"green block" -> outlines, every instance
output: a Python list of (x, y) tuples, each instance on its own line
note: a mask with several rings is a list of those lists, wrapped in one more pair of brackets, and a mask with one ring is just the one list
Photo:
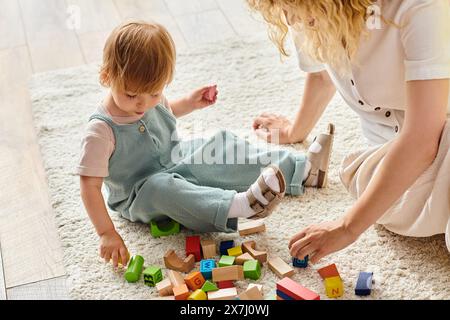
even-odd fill
[(233, 265), (235, 261), (235, 257), (231, 256), (229, 256), (223, 255), (225, 256), (222, 256), (218, 263), (219, 267), (226, 267), (231, 266)]
[(207, 280), (202, 287), (201, 290), (205, 292), (205, 293), (214, 291), (218, 291), (219, 289), (215, 284)]
[(245, 262), (243, 267), (244, 273), (245, 278), (248, 279), (257, 280), (260, 278), (261, 274), (261, 266), (259, 261), (257, 260), (251, 260)]
[(132, 257), (129, 263), (127, 270), (124, 275), (126, 280), (131, 283), (137, 282), (139, 279), (142, 272), (143, 267), (144, 263), (144, 258), (141, 256), (137, 255)]
[(164, 221), (151, 221), (150, 226), (150, 232), (152, 236), (156, 238), (178, 234), (180, 231), (180, 225), (179, 223), (172, 220), (166, 220)]
[(161, 282), (163, 279), (163, 275), (161, 269), (157, 267), (153, 266), (152, 267), (148, 267), (143, 273), (144, 279), (144, 284), (151, 287), (155, 287), (157, 283)]

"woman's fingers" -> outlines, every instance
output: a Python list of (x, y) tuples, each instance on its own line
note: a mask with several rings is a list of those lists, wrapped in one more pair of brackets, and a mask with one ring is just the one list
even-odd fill
[(311, 256), (317, 249), (316, 245), (314, 243), (310, 243), (302, 248), (298, 251), (296, 256), (293, 257), (303, 260), (304, 260), (307, 255)]
[(290, 241), (289, 244), (289, 249), (291, 249), (292, 245), (299, 240), (305, 237), (306, 236), (306, 232), (303, 230), (293, 236)]
[(256, 135), (261, 139), (266, 141), (270, 143), (272, 139), (272, 136), (271, 132), (265, 129), (256, 129), (255, 132)]
[(290, 253), (292, 257), (297, 257), (299, 252), (305, 247), (311, 243), (311, 239), (309, 237), (305, 237), (297, 241), (292, 245), (290, 249)]
[(316, 264), (317, 263), (323, 258), (327, 255), (329, 254), (322, 250), (318, 250), (320, 251), (316, 251), (315, 253), (309, 260), (312, 264)]

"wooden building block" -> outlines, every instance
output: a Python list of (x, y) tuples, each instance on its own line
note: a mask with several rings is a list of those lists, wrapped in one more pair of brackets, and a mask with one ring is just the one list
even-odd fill
[(144, 263), (144, 259), (142, 256), (136, 255), (137, 256), (133, 256), (129, 262), (127, 269), (124, 275), (125, 279), (130, 283), (134, 283), (138, 281), (139, 280), (142, 273)]
[(243, 267), (238, 265), (234, 265), (232, 266), (213, 269), (212, 274), (213, 272), (213, 282), (217, 282), (231, 280), (235, 281), (236, 280), (243, 280), (244, 276)]
[(193, 272), (186, 276), (184, 280), (186, 284), (190, 290), (195, 291), (201, 288), (205, 282), (205, 278), (203, 276), (201, 272)]
[(228, 256), (224, 255), (226, 256), (222, 256), (218, 263), (219, 267), (225, 267), (234, 265), (235, 259), (237, 259), (233, 256)]
[(200, 237), (198, 236), (188, 236), (190, 237), (186, 237), (186, 245), (185, 243), (186, 251), (186, 257), (187, 257), (192, 254), (194, 255), (195, 259), (195, 261), (201, 261), (202, 257), (201, 256), (201, 244)]
[(231, 248), (227, 250), (229, 256), (231, 256), (235, 257), (239, 256), (243, 254), (241, 246), (239, 246), (237, 247)]
[(183, 276), (178, 272), (177, 271), (169, 270), (168, 270), (167, 274), (169, 279), (172, 284), (173, 287), (178, 287), (184, 284), (185, 284)]
[(201, 290), (205, 292), (205, 293), (214, 291), (218, 291), (219, 289), (215, 284), (207, 280), (202, 287)]
[(255, 259), (259, 261), (260, 261), (261, 264), (265, 263), (267, 260), (267, 252), (263, 251), (260, 251), (256, 250), (256, 242), (254, 241), (247, 241), (242, 244), (242, 248), (244, 253), (248, 253)]
[(366, 296), (371, 294), (373, 281), (373, 273), (371, 272), (360, 272), (357, 282), (355, 290), (355, 295), (362, 296)]
[(259, 261), (257, 260), (252, 260), (245, 262), (243, 266), (244, 274), (244, 275), (246, 279), (258, 280), (261, 276), (261, 265)]
[(290, 277), (295, 274), (295, 270), (289, 265), (280, 258), (278, 257), (274, 257), (276, 258), (272, 258), (268, 261), (268, 265), (271, 270), (281, 279), (285, 277)]
[(187, 257), (183, 260), (176, 254), (174, 250), (169, 250), (164, 256), (164, 261), (166, 268), (177, 271), (187, 273), (191, 271), (195, 266), (195, 258), (192, 254)]
[(288, 277), (285, 277), (277, 283), (277, 290), (295, 300), (320, 300), (320, 296), (312, 291), (302, 286)]
[(262, 293), (260, 294), (264, 295), (264, 290), (263, 285), (257, 284), (252, 283), (254, 284), (249, 284), (248, 288), (246, 289), (248, 290), (254, 287), (258, 288), (258, 290)]
[(234, 246), (234, 240), (230, 240), (228, 241), (222, 241), (220, 244), (220, 255), (228, 255), (228, 249), (233, 248)]
[(163, 279), (163, 277), (161, 269), (155, 266), (151, 266), (151, 267), (146, 268), (143, 273), (144, 279), (144, 284), (151, 287), (155, 287), (157, 283), (161, 282)]
[(252, 220), (241, 223), (238, 224), (238, 229), (240, 236), (244, 236), (253, 234), (258, 233), (264, 232), (266, 231), (266, 227), (264, 221), (264, 219), (261, 219), (257, 220)]
[(204, 259), (209, 259), (214, 258), (217, 256), (216, 243), (212, 240), (202, 240), (201, 243), (202, 250)]
[(246, 261), (255, 260), (249, 253), (245, 253), (237, 257), (236, 258), (235, 263), (238, 265), (243, 265)]
[(207, 259), (209, 260), (202, 260), (200, 263), (200, 271), (205, 279), (212, 279), (212, 271), (215, 267), (216, 269), (216, 264), (215, 260), (211, 259)]
[(304, 260), (299, 259), (295, 258), (293, 258), (293, 266), (299, 268), (307, 268), (309, 259), (309, 256), (306, 256)]
[(318, 272), (324, 281), (326, 278), (339, 277), (340, 277), (340, 275), (335, 264), (333, 264), (322, 268), (318, 270)]
[(326, 289), (326, 293), (329, 298), (336, 298), (340, 297), (344, 294), (344, 290), (343, 283), (340, 277), (336, 275), (336, 277), (327, 278), (324, 280), (324, 284)]
[(195, 291), (189, 296), (188, 300), (207, 300), (207, 294), (203, 291), (200, 289), (199, 289)]
[(251, 287), (253, 288), (248, 288), (245, 292), (241, 293), (238, 297), (239, 300), (264, 300), (264, 298), (263, 296), (257, 287)]
[(208, 300), (234, 300), (237, 296), (237, 289), (235, 288), (229, 288), (225, 289), (221, 289), (217, 291), (211, 292), (208, 293)]
[(234, 288), (235, 286), (234, 287), (234, 282), (231, 280), (227, 281), (223, 281), (217, 282), (217, 285), (219, 289), (221, 289)]
[(276, 290), (276, 295), (278, 299), (277, 300), (286, 301), (297, 300), (293, 298), (288, 295), (287, 295), (282, 292), (278, 290)]
[(175, 296), (171, 295), (172, 296), (166, 296), (154, 298), (150, 299), (152, 300), (161, 300), (159, 301), (166, 300), (175, 300)]
[(175, 300), (187, 300), (190, 295), (190, 294), (189, 290), (186, 284), (183, 284), (183, 285), (175, 287), (173, 287), (174, 297), (175, 295)]
[(152, 220), (150, 224), (150, 232), (153, 237), (156, 238), (172, 235), (177, 234), (180, 232), (180, 224), (177, 222), (172, 220), (156, 221)]
[(156, 284), (156, 288), (160, 296), (164, 297), (165, 296), (169, 296), (173, 295), (173, 286), (170, 280), (170, 279), (167, 278)]

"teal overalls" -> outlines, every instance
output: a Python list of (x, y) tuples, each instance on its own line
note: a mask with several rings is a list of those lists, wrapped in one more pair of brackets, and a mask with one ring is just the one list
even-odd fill
[[(271, 151), (259, 149), (250, 145), (247, 141), (227, 131), (220, 131), (210, 139), (196, 139), (182, 142), (178, 137), (176, 129), (176, 117), (161, 104), (147, 112), (141, 120), (132, 124), (120, 125), (113, 122), (108, 116), (98, 113), (91, 116), (90, 120), (95, 119), (104, 121), (111, 127), (115, 137), (115, 150), (109, 161), (109, 176), (104, 181), (108, 195), (107, 202), (109, 208), (120, 213), (123, 217), (131, 221), (147, 223), (154, 219), (171, 218), (187, 228), (199, 232), (235, 232), (237, 228), (237, 219), (228, 219), (229, 208), (236, 193), (246, 191), (258, 178), (262, 169), (268, 165), (267, 159), (276, 158), (273, 164), (277, 164), (285, 175), (287, 187), (287, 194), (298, 195), (303, 193), (303, 178), (306, 159), (305, 155), (281, 150)], [(229, 162), (226, 156), (235, 155), (235, 161)], [(201, 161), (204, 154), (209, 154), (206, 161)]]

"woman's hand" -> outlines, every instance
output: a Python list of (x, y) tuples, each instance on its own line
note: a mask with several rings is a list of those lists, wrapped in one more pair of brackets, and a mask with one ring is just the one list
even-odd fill
[(117, 268), (120, 262), (124, 267), (128, 264), (129, 254), (123, 240), (119, 234), (115, 230), (111, 230), (104, 233), (100, 236), (100, 257), (104, 259), (106, 263), (109, 263), (112, 258), (114, 268)]
[(292, 137), (293, 125), (286, 117), (273, 114), (263, 113), (258, 117), (254, 120), (253, 127), (257, 136), (266, 141), (270, 143), (287, 144), (296, 143)]
[(201, 109), (205, 108), (212, 105), (216, 103), (218, 94), (217, 87), (218, 86), (208, 86), (196, 90), (191, 93), (187, 98), (189, 106), (190, 104), (194, 110)]
[(324, 257), (332, 253), (343, 249), (353, 243), (358, 237), (352, 234), (345, 225), (343, 220), (336, 221), (328, 222), (310, 226), (296, 234), (290, 241), (289, 248), (291, 256), (302, 260), (309, 254), (311, 263), (316, 263)]

